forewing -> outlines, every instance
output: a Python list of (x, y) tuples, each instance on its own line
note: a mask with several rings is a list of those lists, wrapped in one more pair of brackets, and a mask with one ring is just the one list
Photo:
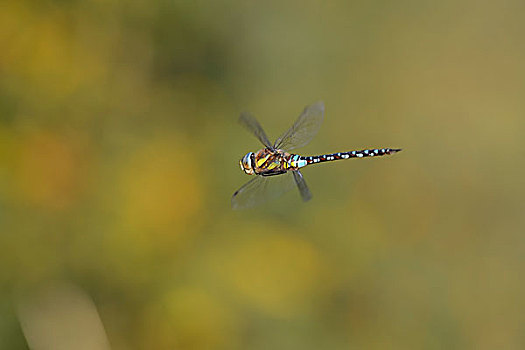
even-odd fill
[(297, 171), (293, 171), (293, 176), (298, 188), (301, 195), (302, 200), (306, 202), (312, 198), (312, 195), (306, 183), (302, 174), (298, 169)]
[(242, 112), (239, 118), (239, 123), (258, 138), (262, 144), (271, 149), (274, 149), (263, 129), (255, 117), (253, 117), (250, 113)]
[(284, 174), (272, 176), (262, 176), (258, 175), (253, 179), (246, 183), (237, 191), (233, 195), (231, 201), (232, 209), (236, 210), (250, 208), (277, 198), (295, 187), (295, 182), (290, 172)]
[(274, 148), (279, 149), (290, 150), (301, 147), (309, 143), (319, 130), (324, 117), (324, 103), (321, 101), (306, 107), (290, 129), (289, 129), (280, 137), (279, 137), (275, 143)]

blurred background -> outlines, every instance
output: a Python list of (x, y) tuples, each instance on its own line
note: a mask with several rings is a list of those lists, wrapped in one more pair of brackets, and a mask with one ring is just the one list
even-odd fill
[[(521, 1), (335, 1), (9, 0), (0, 4), (0, 349), (14, 349), (516, 349), (525, 347), (525, 215), (525, 152), (525, 3)], [(316, 139), (299, 152), (309, 155), (373, 147), (402, 147), (404, 152), (388, 157), (331, 163), (308, 168), (303, 172), (315, 198), (304, 205), (296, 191), (255, 210), (235, 212), (230, 209), (231, 194), (250, 178), (239, 169), (238, 159), (262, 145), (236, 123), (240, 111), (252, 111), (273, 140), (289, 127), (304, 107), (320, 99), (326, 103), (325, 121)]]

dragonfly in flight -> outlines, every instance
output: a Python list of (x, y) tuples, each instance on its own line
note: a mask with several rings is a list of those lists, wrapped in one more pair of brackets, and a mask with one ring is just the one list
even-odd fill
[(303, 201), (311, 200), (312, 195), (305, 181), (300, 169), (308, 165), (344, 159), (382, 156), (392, 154), (401, 151), (401, 149), (382, 148), (358, 150), (313, 156), (303, 156), (288, 152), (294, 149), (304, 146), (309, 143), (319, 130), (324, 117), (324, 102), (318, 102), (305, 108), (293, 125), (272, 144), (258, 121), (250, 113), (241, 113), (239, 120), (240, 124), (257, 137), (265, 147), (256, 152), (249, 152), (239, 161), (241, 169), (248, 175), (256, 175), (253, 179), (245, 184), (232, 195), (231, 204), (233, 209), (243, 209), (252, 207), (276, 198), (297, 186)]

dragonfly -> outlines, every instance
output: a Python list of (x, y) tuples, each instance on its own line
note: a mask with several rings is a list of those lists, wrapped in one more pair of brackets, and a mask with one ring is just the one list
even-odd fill
[(306, 107), (291, 127), (278, 138), (274, 143), (270, 142), (264, 130), (255, 117), (246, 112), (240, 114), (239, 123), (257, 138), (265, 147), (256, 152), (249, 152), (239, 161), (240, 167), (246, 174), (255, 176), (234, 193), (231, 200), (232, 209), (244, 209), (253, 207), (278, 197), (294, 188), (298, 189), (302, 200), (306, 202), (311, 199), (312, 195), (300, 169), (309, 165), (345, 159), (356, 158), (374, 157), (392, 154), (401, 151), (401, 149), (383, 148), (356, 150), (322, 155), (308, 156), (303, 156), (289, 152), (295, 149), (304, 146), (310, 142), (318, 132), (323, 121), (325, 108), (324, 103), (320, 101)]

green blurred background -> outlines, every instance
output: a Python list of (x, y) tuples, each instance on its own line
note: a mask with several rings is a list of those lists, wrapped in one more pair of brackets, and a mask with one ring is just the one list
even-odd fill
[[(525, 217), (524, 212), (525, 80), (525, 1), (335, 1), (11, 0), (0, 3), (0, 349), (332, 349), (525, 349)], [(296, 192), (255, 210), (232, 212), (230, 195), (249, 178), (238, 167), (238, 159), (261, 144), (236, 123), (240, 111), (253, 111), (272, 139), (288, 128), (305, 106), (320, 99), (326, 103), (325, 121), (317, 138), (300, 152), (307, 155), (373, 147), (401, 147), (405, 151), (389, 157), (330, 163), (303, 170), (315, 198), (304, 205)]]

